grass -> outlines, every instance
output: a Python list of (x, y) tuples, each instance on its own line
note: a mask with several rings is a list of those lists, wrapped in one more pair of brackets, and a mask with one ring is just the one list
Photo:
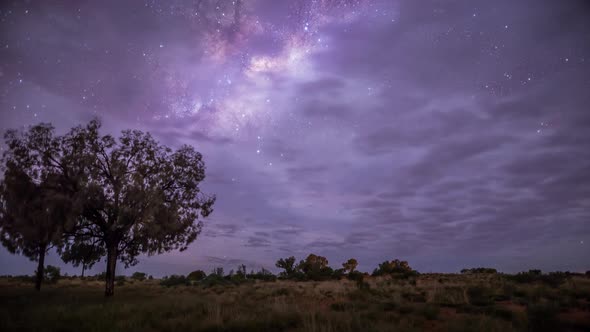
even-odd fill
[(589, 302), (590, 278), (578, 277), (557, 287), (540, 284), (511, 281), (498, 276), (458, 275), (422, 275), (409, 280), (381, 277), (368, 278), (362, 288), (350, 280), (315, 282), (276, 281), (272, 282), (252, 281), (240, 284), (203, 282), (168, 287), (158, 279), (141, 281), (126, 279), (117, 286), (115, 297), (107, 299), (102, 296), (103, 284), (97, 281), (81, 280), (76, 278), (61, 280), (56, 285), (46, 285), (40, 293), (34, 291), (31, 284), (15, 278), (0, 278), (0, 331), (258, 331), (516, 331), (590, 331), (590, 307)]

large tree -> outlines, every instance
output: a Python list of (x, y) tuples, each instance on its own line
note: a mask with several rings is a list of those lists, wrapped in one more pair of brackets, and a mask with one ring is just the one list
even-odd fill
[(143, 253), (151, 255), (177, 249), (183, 251), (196, 239), (202, 228), (202, 223), (198, 218), (209, 216), (216, 197), (204, 195), (198, 187), (205, 177), (205, 167), (201, 154), (192, 147), (185, 145), (175, 151), (160, 145), (150, 134), (135, 130), (124, 130), (118, 140), (110, 135), (99, 134), (100, 122), (94, 119), (87, 126), (74, 129), (70, 135), (75, 142), (84, 142), (83, 162), (87, 173), (87, 181), (79, 193), (84, 199), (83, 209), (73, 235), (78, 239), (84, 239), (85, 243), (98, 240), (106, 252), (107, 258), (105, 296), (114, 295), (114, 285), (116, 262), (121, 261), (127, 267), (137, 263), (137, 256)]
[(62, 151), (61, 138), (54, 136), (52, 126), (45, 124), (30, 127), (27, 131), (8, 130), (5, 135), (7, 148), (2, 157), (3, 178), (0, 182), (0, 241), (11, 252), (25, 255), (32, 260), (38, 262), (35, 288), (40, 291), (44, 273), (44, 262), (46, 254), (50, 248), (61, 244), (63, 230), (72, 226), (75, 214), (75, 202), (70, 195), (71, 191), (61, 172), (67, 161), (64, 157), (70, 155)]

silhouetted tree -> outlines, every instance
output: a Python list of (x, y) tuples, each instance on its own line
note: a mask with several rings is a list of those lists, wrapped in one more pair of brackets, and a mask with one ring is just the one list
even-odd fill
[(285, 270), (282, 272), (280, 272), (280, 276), (286, 278), (288, 278), (294, 275), (296, 268), (295, 266), (296, 258), (293, 256), (283, 259), (282, 258), (277, 261), (275, 265), (276, 267)]
[(87, 181), (81, 189), (78, 196), (85, 198), (81, 214), (73, 234), (77, 238), (83, 239), (88, 244), (97, 239), (106, 252), (107, 258), (105, 296), (112, 296), (114, 292), (115, 270), (117, 260), (123, 262), (126, 267), (136, 265), (138, 254), (145, 253), (151, 255), (178, 249), (182, 251), (196, 239), (202, 228), (202, 221), (197, 222), (199, 215), (205, 217), (210, 214), (215, 199), (202, 194), (198, 184), (205, 179), (205, 167), (201, 155), (192, 147), (186, 145), (175, 151), (161, 145), (148, 134), (137, 130), (125, 130), (117, 141), (112, 135), (102, 135), (98, 132), (101, 126), (99, 120), (93, 120), (85, 127), (75, 127), (68, 136), (74, 142), (82, 142), (83, 148), (79, 160), (83, 164)]
[(305, 260), (303, 260), (298, 264), (297, 269), (304, 273), (307, 279), (316, 280), (322, 280), (327, 279), (331, 277), (333, 273), (333, 269), (328, 266), (328, 261), (325, 257), (316, 255), (311, 253)]
[(54, 136), (53, 127), (47, 124), (38, 124), (23, 132), (12, 130), (7, 131), (4, 137), (8, 148), (2, 157), (3, 178), (0, 182), (0, 241), (12, 253), (22, 254), (38, 263), (36, 274), (35, 289), (40, 290), (44, 274), (44, 262), (46, 254), (51, 247), (60, 245), (63, 230), (73, 223), (75, 202), (69, 194), (73, 192), (70, 185), (75, 181), (70, 181), (74, 176), (73, 168), (68, 174), (69, 178), (63, 175), (71, 156), (71, 151), (64, 151), (61, 138)]
[(386, 261), (380, 264), (379, 264), (378, 268), (373, 271), (374, 276), (384, 275), (397, 273), (401, 274), (416, 273), (410, 267), (407, 261), (401, 261), (397, 259), (390, 261)]
[(75, 267), (82, 266), (82, 270), (81, 277), (84, 277), (85, 270), (89, 269), (105, 255), (105, 251), (104, 247), (100, 245), (100, 239), (96, 239), (96, 238), (86, 241), (82, 238), (71, 237), (69, 242), (66, 242), (60, 250), (62, 260), (66, 263), (70, 263)]
[(346, 262), (342, 264), (343, 267), (345, 271), (349, 272), (347, 273), (352, 273), (356, 268), (358, 265), (358, 263), (356, 259), (352, 258)]

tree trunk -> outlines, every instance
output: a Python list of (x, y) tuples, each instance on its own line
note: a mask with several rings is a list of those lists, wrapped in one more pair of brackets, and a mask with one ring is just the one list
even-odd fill
[(82, 278), (84, 277), (85, 269), (86, 269), (86, 265), (84, 264), (82, 264), (82, 268), (81, 277)]
[(35, 289), (40, 292), (42, 282), (44, 275), (44, 263), (46, 251), (46, 245), (42, 245), (39, 247), (38, 260), (38, 265), (36, 273)]
[(105, 297), (109, 297), (114, 295), (114, 290), (115, 272), (117, 257), (117, 250), (118, 244), (109, 244), (107, 248), (107, 263), (106, 274)]

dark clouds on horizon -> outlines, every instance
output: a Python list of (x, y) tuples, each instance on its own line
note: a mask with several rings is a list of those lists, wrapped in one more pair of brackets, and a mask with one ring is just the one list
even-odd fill
[[(403, 258), (420, 271), (457, 271), (464, 267), (491, 266), (508, 272), (536, 268), (547, 270), (590, 270), (590, 44), (586, 41), (590, 30), (590, 5), (584, 1), (371, 1), (335, 0), (307, 1), (248, 0), (224, 3), (219, 9), (192, 1), (73, 2), (59, 6), (40, 1), (4, 2), (0, 14), (0, 130), (41, 122), (53, 122), (60, 132), (100, 115), (106, 133), (132, 127), (152, 132), (162, 143), (175, 147), (186, 143), (194, 145), (205, 155), (208, 173), (204, 188), (219, 198), (201, 236), (187, 251), (142, 259), (137, 269), (161, 276), (221, 265), (234, 269), (241, 261), (252, 267), (272, 268), (276, 259), (294, 254), (299, 260), (310, 252), (325, 255), (334, 267), (350, 257), (358, 258), (361, 270), (371, 271), (383, 259)], [(0, 273), (29, 273), (33, 265), (0, 249)]]

